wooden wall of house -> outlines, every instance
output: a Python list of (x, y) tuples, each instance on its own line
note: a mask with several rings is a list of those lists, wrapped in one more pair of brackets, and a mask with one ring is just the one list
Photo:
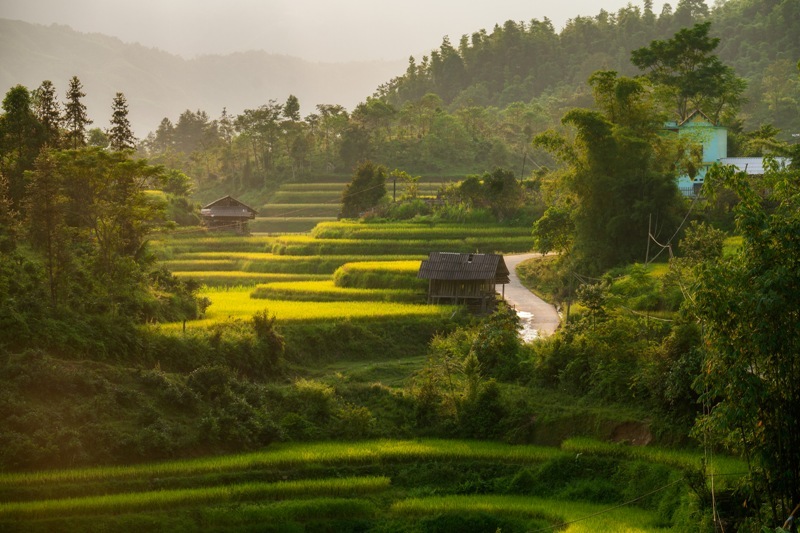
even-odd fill
[(429, 288), (429, 297), (445, 297), (452, 298), (456, 297), (463, 298), (479, 298), (484, 297), (487, 293), (492, 295), (495, 291), (495, 286), (492, 280), (477, 280), (473, 281), (457, 280), (431, 280)]

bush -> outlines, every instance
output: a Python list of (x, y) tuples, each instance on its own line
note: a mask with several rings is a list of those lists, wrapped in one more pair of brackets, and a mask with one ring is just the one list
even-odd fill
[(426, 216), (432, 214), (432, 208), (428, 203), (421, 199), (410, 200), (388, 204), (384, 214), (388, 218), (394, 220), (410, 220), (419, 216)]

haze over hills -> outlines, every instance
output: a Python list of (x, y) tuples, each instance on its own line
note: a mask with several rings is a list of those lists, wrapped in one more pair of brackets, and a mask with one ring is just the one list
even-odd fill
[(210, 55), (187, 59), (156, 49), (128, 43), (106, 35), (81, 33), (62, 25), (45, 26), (0, 18), (0, 84), (3, 94), (14, 85), (21, 84), (32, 90), (48, 79), (54, 83), (60, 99), (64, 99), (69, 80), (74, 75), (81, 79), (86, 95), (84, 100), (94, 127), (107, 128), (111, 114), (112, 101), (116, 92), (123, 92), (128, 102), (129, 118), (137, 136), (142, 137), (155, 130), (164, 116), (173, 121), (186, 109), (206, 111), (211, 118), (217, 118), (224, 107), (233, 115), (273, 100), (283, 103), (291, 93), (299, 98), (303, 115), (313, 112), (316, 104), (341, 104), (349, 110), (372, 94), (379, 85), (405, 71), (404, 61), (381, 61), (334, 63), (309, 62), (298, 58), (259, 51), (249, 51), (222, 56)]

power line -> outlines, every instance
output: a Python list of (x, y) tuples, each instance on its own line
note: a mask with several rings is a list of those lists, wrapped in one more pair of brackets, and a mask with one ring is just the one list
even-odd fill
[(656, 260), (665, 249), (669, 249), (670, 258), (674, 257), (672, 250), (672, 241), (679, 233), (687, 221), (700, 195), (695, 195), (693, 200), (683, 220), (670, 239), (668, 240), (666, 245), (663, 245), (657, 241), (654, 235), (653, 235), (648, 228), (648, 236), (653, 242), (661, 248), (661, 249), (653, 258), (646, 261), (646, 264), (649, 264)]

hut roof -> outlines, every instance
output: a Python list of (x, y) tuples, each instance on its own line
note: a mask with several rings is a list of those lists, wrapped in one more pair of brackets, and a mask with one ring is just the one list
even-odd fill
[(201, 208), (201, 215), (211, 217), (239, 217), (254, 218), (257, 214), (256, 210), (240, 201), (228, 195), (212, 202), (206, 205)]
[(501, 255), (491, 254), (465, 253), (431, 252), (428, 259), (422, 261), (417, 277), (423, 279), (446, 280), (485, 280), (494, 279), (495, 283), (509, 283), (509, 271)]

